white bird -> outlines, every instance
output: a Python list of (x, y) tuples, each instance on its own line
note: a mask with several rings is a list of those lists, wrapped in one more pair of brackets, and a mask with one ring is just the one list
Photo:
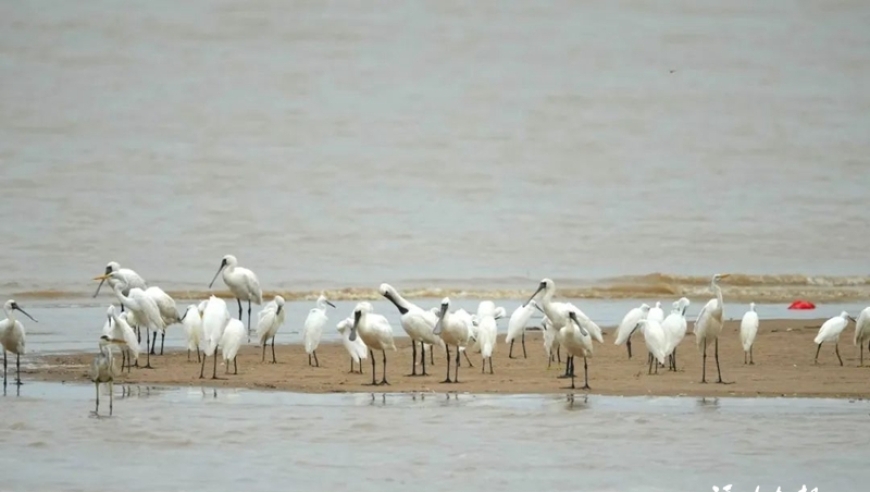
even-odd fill
[(197, 362), (201, 362), (200, 347), (203, 335), (202, 324), (202, 311), (207, 303), (207, 301), (203, 301), (198, 305), (190, 304), (181, 319), (184, 330), (187, 349), (188, 362), (190, 362), (190, 354), (192, 350), (196, 351), (197, 357)]
[[(559, 330), (561, 342), (569, 356), (569, 362), (576, 356), (584, 357), (584, 385), (581, 389), (590, 389), (588, 382), (588, 366), (587, 359), (593, 355), (593, 339), (590, 333), (583, 326), (583, 321), (579, 318), (574, 310), (570, 310), (568, 313), (569, 322)], [(571, 384), (571, 389), (575, 388), (574, 377), (575, 379), (573, 368), (570, 372)]]
[[(110, 288), (114, 289), (114, 284), (120, 281), (123, 285), (123, 294), (129, 295), (129, 288), (139, 288), (143, 290), (147, 289), (147, 284), (141, 276), (131, 269), (123, 268), (115, 261), (110, 261), (105, 268), (104, 275), (98, 278), (101, 280), (97, 288), (93, 297), (96, 298), (104, 282), (108, 282)], [(116, 280), (117, 277), (109, 277), (114, 272), (120, 276), (120, 280)], [(124, 311), (124, 306), (121, 304), (121, 310)]]
[(111, 344), (124, 344), (125, 340), (117, 340), (102, 334), (99, 343), (99, 348), (100, 352), (93, 360), (89, 371), (90, 379), (95, 383), (96, 393), (96, 402), (95, 415), (99, 415), (99, 385), (102, 383), (107, 384), (110, 398), (110, 417), (113, 412), (113, 384), (115, 373), (111, 348)]
[(676, 371), (676, 349), (682, 341), (687, 331), (687, 321), (685, 316), (685, 312), (690, 303), (689, 299), (684, 297), (673, 303), (672, 311), (664, 320), (661, 324), (667, 338), (667, 348), (666, 352), (670, 360), (670, 370)]
[(744, 352), (744, 364), (747, 364), (747, 354), (749, 364), (754, 364), (752, 357), (752, 349), (753, 343), (756, 337), (759, 326), (759, 318), (755, 308), (755, 303), (751, 301), (749, 309), (744, 315), (741, 321), (740, 328), (740, 336), (741, 342)]
[(314, 358), (315, 366), (319, 368), (319, 362), (317, 358), (316, 350), (319, 345), (324, 327), (328, 321), (326, 313), (326, 306), (336, 307), (321, 293), (316, 302), (316, 307), (311, 309), (305, 321), (302, 334), (304, 347), (305, 352), (308, 354), (308, 362), (310, 367), (312, 364), (312, 354)]
[(106, 335), (109, 339), (120, 340), (124, 343), (119, 345), (122, 353), (122, 360), (121, 369), (123, 370), (125, 362), (129, 372), (134, 362), (137, 363), (140, 349), (138, 340), (135, 332), (127, 321), (126, 313), (117, 313), (114, 306), (110, 304), (107, 310), (107, 330), (105, 327), (102, 335)]
[(235, 256), (231, 255), (225, 255), (222, 260), (219, 269), (209, 285), (210, 289), (219, 275), (223, 271), (222, 278), (225, 284), (230, 290), (238, 302), (239, 314), (238, 320), (242, 320), (242, 301), (248, 301), (248, 321), (247, 325), (248, 337), (248, 341), (250, 341), (251, 326), (251, 303), (258, 305), (263, 303), (262, 292), (259, 282), (255, 274), (249, 269), (237, 266), (238, 262)]
[(662, 308), (661, 307), (661, 302), (657, 301), (654, 307), (651, 307), (648, 314), (646, 318), (659, 323), (663, 321), (665, 316)]
[(336, 327), (342, 338), (342, 342), (344, 347), (347, 351), (351, 359), (351, 368), (350, 373), (354, 373), (354, 363), (359, 364), (359, 374), (363, 374), (362, 366), (361, 360), (367, 358), (368, 349), (360, 336), (353, 341), (349, 339), (350, 332), (353, 325), (353, 318), (346, 318), (338, 323)]
[[(434, 329), (434, 333), (442, 338), (445, 345), (447, 364), (447, 376), (443, 383), (454, 383), (458, 382), (458, 370), (460, 358), (460, 353), (459, 349), (465, 347), (469, 343), (470, 337), (470, 328), (463, 316), (449, 312), (450, 300), (446, 297), (442, 300), (438, 316), (438, 320)], [(455, 361), (454, 379), (450, 380), (450, 347), (453, 346), (457, 349)]]
[(0, 321), (0, 342), (3, 348), (3, 383), (5, 388), (7, 381), (7, 352), (11, 352), (16, 355), (16, 384), (21, 386), (20, 371), (20, 357), (25, 351), (25, 347), (26, 335), (24, 327), (21, 322), (15, 319), (13, 311), (17, 310), (35, 322), (38, 322), (20, 307), (15, 301), (10, 299), (4, 304), (3, 309), (6, 315), (6, 319)]
[(437, 322), (437, 314), (429, 310), (425, 310), (401, 296), (391, 285), (384, 283), (379, 286), (379, 293), (394, 304), (400, 313), (401, 326), (411, 339), (412, 343), (412, 369), (411, 376), (417, 376), (416, 367), (417, 363), (417, 352), (416, 343), (420, 341), (421, 351), (422, 372), (419, 376), (427, 376), (425, 356), (426, 349), (429, 345), (430, 355), (433, 346), (443, 347), (444, 343), (440, 337), (434, 334), (434, 327)]
[(467, 353), (468, 345), (476, 342), (476, 326), (474, 325), (472, 315), (464, 309), (461, 308), (452, 313), (453, 317), (460, 322), (464, 323), (467, 326), (468, 334), (467, 344), (459, 347), (459, 352), (464, 354), (469, 367), (474, 367)]
[(236, 319), (230, 319), (227, 324), (221, 337), (220, 346), (221, 354), (225, 364), (225, 373), (229, 373), (228, 367), (231, 360), (234, 366), (234, 375), (238, 375), (237, 366), (237, 355), (246, 333), (245, 327), (241, 321)]
[(527, 358), (524, 340), (525, 330), (528, 323), (531, 319), (537, 306), (536, 301), (532, 300), (527, 303), (516, 308), (509, 318), (508, 325), (507, 334), (505, 338), (505, 343), (510, 343), (509, 358), (513, 358), (512, 353), (515, 337), (520, 336), (523, 350), (523, 357)]
[(200, 347), (203, 353), (201, 367), (200, 380), (204, 377), (204, 367), (207, 356), (211, 355), (214, 359), (213, 364), (213, 374), (212, 379), (217, 379), (216, 373), (217, 357), (217, 350), (222, 338), (226, 327), (231, 317), (227, 309), (226, 302), (219, 298), (212, 295), (209, 299), (203, 311), (202, 322), (203, 336)]
[(277, 363), (275, 355), (275, 338), (278, 330), (284, 321), (286, 310), (284, 309), (285, 301), (282, 296), (276, 295), (264, 308), (259, 314), (258, 320), (257, 331), (259, 342), (263, 349), (261, 362), (265, 362), (266, 345), (271, 339), (272, 353), (272, 363)]
[(856, 324), (854, 340), (854, 344), (860, 346), (860, 359), (859, 366), (863, 366), (863, 345), (864, 341), (870, 338), (870, 306), (861, 311), (857, 319)]
[[(393, 338), (393, 330), (388, 320), (382, 315), (374, 314), (371, 303), (364, 301), (357, 304), (354, 310), (354, 319), (348, 341), (354, 342), (359, 336), (368, 348), (372, 363), (372, 385), (389, 385), (386, 376), (386, 349), (397, 350)], [(373, 350), (380, 350), (383, 354), (383, 376), (380, 383), (376, 382), (376, 375), (374, 355)]]
[[(157, 331), (164, 329), (163, 320), (161, 316), (160, 310), (155, 300), (140, 288), (133, 287), (128, 290), (129, 294), (124, 295), (124, 283), (123, 278), (119, 272), (113, 272), (106, 277), (117, 280), (113, 286), (114, 293), (121, 304), (127, 308), (135, 316), (136, 324), (139, 326), (144, 325), (146, 329), (146, 364), (145, 368), (153, 368), (150, 364), (150, 333), (153, 329), (156, 338)], [(100, 279), (105, 276), (95, 278)]]
[(632, 308), (623, 318), (617, 328), (614, 344), (619, 345), (626, 344), (629, 360), (631, 357), (631, 337), (637, 327), (640, 320), (647, 318), (650, 311), (650, 306), (644, 303), (639, 307)]
[(721, 290), (717, 283), (722, 279), (729, 277), (729, 274), (716, 274), (712, 277), (711, 284), (711, 288), (717, 297), (708, 301), (708, 303), (703, 307), (695, 321), (693, 330), (698, 347), (702, 350), (702, 378), (701, 383), (706, 383), (706, 368), (707, 346), (709, 342), (713, 342), (715, 346), (714, 354), (718, 373), (718, 383), (724, 383), (721, 376), (721, 370), (719, 365), (718, 350), (718, 337), (722, 329), (723, 323), (723, 310), (724, 304)]
[(553, 360), (558, 357), (559, 364), (561, 363), (560, 352), (559, 335), (558, 330), (555, 329), (552, 322), (545, 315), (542, 320), (543, 336), (543, 343), (545, 351), (548, 357), (548, 369), (550, 369)]
[(497, 333), (498, 329), (495, 317), (495, 310), (488, 310), (484, 309), (482, 315), (478, 315), (476, 319), (477, 323), (477, 343), (480, 348), (483, 363), (482, 368), (482, 373), (485, 373), (486, 363), (489, 360), (490, 374), (493, 374), (492, 356), (497, 340)]
[(655, 365), (656, 375), (658, 370), (658, 364), (665, 364), (667, 341), (666, 335), (660, 323), (652, 319), (646, 318), (638, 321), (638, 325), (641, 329), (648, 352), (648, 359), (649, 367), (648, 374), (652, 374), (653, 365)]
[[(174, 299), (159, 287), (153, 286), (145, 289), (145, 294), (152, 298), (157, 304), (163, 324), (159, 329), (161, 336), (161, 350), (160, 355), (163, 355), (165, 332), (167, 327), (177, 323), (181, 322)], [(155, 355), (156, 332), (150, 350), (150, 354)]]
[(818, 346), (814, 361), (814, 364), (818, 364), (818, 358), (822, 343), (828, 342), (835, 342), (835, 352), (839, 361), (841, 366), (843, 366), (843, 362), (840, 356), (838, 348), (838, 343), (839, 337), (842, 332), (848, 325), (850, 319), (853, 320), (846, 311), (842, 311), (840, 315), (831, 318), (824, 322), (820, 328), (818, 333), (814, 341)]

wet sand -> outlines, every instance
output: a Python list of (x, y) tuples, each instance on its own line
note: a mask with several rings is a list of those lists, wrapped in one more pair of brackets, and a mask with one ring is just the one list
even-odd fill
[[(744, 365), (744, 357), (739, 342), (739, 321), (726, 322), (719, 344), (723, 380), (733, 384), (718, 384), (712, 346), (708, 348), (707, 373), (708, 384), (700, 384), (701, 356), (690, 331), (677, 350), (678, 371), (674, 373), (660, 368), (658, 374), (647, 375), (646, 351), (641, 335), (633, 336), (633, 358), (628, 360), (625, 346), (613, 346), (613, 335), (605, 329), (605, 343), (595, 345), (595, 354), (589, 361), (590, 393), (613, 395), (781, 396), (862, 398), (870, 394), (870, 354), (865, 354), (867, 367), (858, 367), (858, 351), (852, 344), (853, 325), (841, 335), (840, 352), (845, 366), (840, 366), (832, 345), (823, 345), (817, 366), (812, 363), (816, 348), (813, 339), (823, 320), (765, 320), (762, 324), (753, 349), (755, 365)], [(152, 356), (152, 370), (134, 368), (130, 374), (125, 372), (117, 377), (117, 383), (260, 388), (315, 393), (339, 392), (451, 392), (518, 394), (543, 393), (564, 393), (571, 380), (556, 378), (564, 369), (557, 362), (548, 370), (540, 331), (526, 333), (527, 358), (523, 359), (519, 341), (514, 348), (514, 359), (508, 359), (508, 347), (501, 333), (493, 360), (494, 374), (482, 374), (480, 354), (469, 354), (474, 367), (469, 368), (463, 356), (458, 384), (442, 384), (446, 370), (444, 352), (436, 350), (434, 367), (427, 364), (428, 377), (409, 377), (412, 353), (409, 338), (397, 338), (398, 352), (387, 351), (387, 376), (390, 386), (371, 386), (371, 360), (363, 360), (363, 374), (350, 374), (350, 359), (341, 343), (322, 343), (317, 351), (320, 367), (309, 367), (303, 348), (299, 344), (276, 346), (277, 364), (271, 364), (271, 349), (267, 350), (266, 363), (261, 362), (261, 348), (244, 345), (238, 357), (238, 375), (225, 374), (222, 362), (218, 363), (218, 380), (211, 380), (212, 360), (206, 364), (206, 379), (199, 379), (200, 368), (194, 353), (189, 363), (186, 351), (174, 351), (163, 356)], [(29, 371), (23, 378), (32, 380), (82, 382), (87, 381), (87, 368), (95, 354), (71, 354), (41, 357), (38, 365), (47, 366)], [(578, 389), (582, 385), (583, 360), (577, 360)], [(375, 353), (379, 381), (382, 369), (382, 354)], [(394, 327), (394, 334), (404, 334), (400, 327)], [(139, 360), (144, 365), (144, 353)]]

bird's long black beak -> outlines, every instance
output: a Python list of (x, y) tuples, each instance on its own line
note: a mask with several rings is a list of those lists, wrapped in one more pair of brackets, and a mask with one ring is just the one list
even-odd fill
[(227, 262), (223, 259), (219, 268), (209, 285), (209, 288), (212, 288), (213, 285), (218, 276), (225, 267)]
[(352, 326), (350, 334), (348, 338), (351, 341), (355, 341), (357, 337), (357, 332), (359, 321), (361, 317), (361, 311), (357, 310), (354, 313), (354, 322)]
[(13, 308), (15, 310), (17, 310), (25, 315), (33, 321), (35, 322), (39, 322), (38, 321), (25, 311), (22, 309), (16, 304)]
[(283, 308), (283, 305), (279, 305), (277, 309), (276, 310), (276, 315), (280, 314)]
[(181, 323), (185, 319), (187, 315), (190, 310), (191, 309), (187, 309), (184, 313), (180, 318), (179, 320)]
[(524, 307), (540, 293), (545, 287), (545, 285), (541, 284), (535, 292), (528, 299), (524, 304), (523, 302), (523, 307)]
[(576, 314), (573, 310), (569, 312), (569, 317), (577, 326), (584, 337), (589, 335), (588, 331), (582, 326), (576, 316)]
[(334, 308), (336, 308), (336, 307), (333, 303), (328, 300), (324, 301), (330, 306)]

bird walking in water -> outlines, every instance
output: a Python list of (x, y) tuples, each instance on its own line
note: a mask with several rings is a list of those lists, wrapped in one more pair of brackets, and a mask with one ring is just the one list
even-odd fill
[(756, 337), (759, 326), (759, 318), (755, 308), (755, 303), (751, 301), (749, 309), (744, 315), (741, 321), (740, 330), (740, 336), (741, 342), (744, 352), (744, 364), (747, 364), (747, 355), (748, 357), (748, 364), (754, 365), (754, 361), (752, 355), (752, 349), (754, 341)]
[(324, 327), (328, 321), (326, 310), (327, 305), (335, 308), (335, 305), (326, 298), (324, 294), (321, 294), (316, 301), (316, 307), (311, 309), (307, 317), (303, 327), (303, 340), (305, 352), (308, 354), (308, 362), (310, 367), (312, 364), (312, 356), (313, 356), (316, 368), (320, 366), (316, 354), (316, 350), (319, 345)]
[(153, 329), (156, 338), (157, 331), (165, 330), (164, 321), (161, 315), (160, 309), (155, 300), (140, 288), (128, 288), (129, 295), (124, 295), (124, 289), (129, 286), (123, 282), (123, 278), (119, 272), (112, 272), (111, 274), (98, 277), (94, 280), (100, 280), (107, 278), (116, 280), (113, 287), (116, 296), (120, 303), (128, 309), (135, 317), (137, 326), (143, 324), (146, 328), (146, 364), (145, 368), (151, 369), (150, 360), (150, 334)]
[(272, 364), (277, 363), (275, 355), (275, 337), (279, 328), (283, 324), (286, 312), (284, 308), (285, 302), (284, 298), (280, 295), (276, 295), (273, 300), (269, 302), (259, 314), (257, 331), (259, 342), (263, 349), (261, 362), (265, 362), (266, 346), (269, 340), (271, 340), (272, 354)]
[(96, 405), (94, 414), (99, 417), (99, 388), (100, 384), (107, 384), (108, 390), (110, 400), (109, 405), (109, 415), (111, 416), (113, 412), (113, 385), (115, 373), (111, 344), (126, 344), (124, 340), (111, 338), (106, 335), (100, 337), (99, 346), (100, 353), (93, 359), (89, 373), (90, 379), (95, 383), (96, 395)]
[(251, 270), (238, 266), (238, 262), (235, 256), (231, 255), (225, 255), (222, 260), (218, 270), (209, 285), (209, 289), (212, 287), (218, 275), (222, 274), (223, 281), (230, 290), (238, 302), (239, 314), (238, 320), (242, 320), (243, 309), (242, 306), (242, 301), (248, 301), (248, 321), (247, 325), (248, 339), (250, 343), (251, 331), (251, 304), (261, 305), (263, 301), (262, 298), (262, 291), (258, 280), (256, 276)]
[(724, 304), (721, 289), (718, 285), (719, 281), (730, 276), (729, 274), (716, 274), (712, 277), (711, 284), (711, 288), (717, 297), (708, 301), (699, 314), (694, 325), (694, 331), (697, 345), (702, 351), (702, 376), (701, 383), (706, 383), (706, 369), (707, 347), (708, 343), (712, 341), (714, 344), (714, 353), (718, 375), (718, 379), (717, 383), (725, 383), (722, 379), (718, 351), (718, 338), (723, 326), (723, 310)]
[(0, 321), (0, 343), (3, 349), (3, 380), (4, 388), (7, 384), (7, 351), (16, 355), (16, 385), (22, 385), (20, 374), (20, 357), (25, 351), (26, 332), (21, 322), (15, 319), (14, 314), (16, 310), (20, 312), (35, 322), (37, 321), (19, 306), (16, 301), (10, 299), (4, 304), (3, 309), (6, 315), (6, 319)]
[(826, 342), (835, 342), (835, 352), (841, 366), (843, 366), (843, 362), (839, 353), (838, 344), (839, 337), (843, 330), (848, 326), (849, 320), (854, 320), (846, 311), (842, 311), (840, 315), (829, 319), (823, 323), (814, 341), (817, 345), (817, 351), (814, 360), (814, 364), (818, 364), (818, 357), (822, 344)]

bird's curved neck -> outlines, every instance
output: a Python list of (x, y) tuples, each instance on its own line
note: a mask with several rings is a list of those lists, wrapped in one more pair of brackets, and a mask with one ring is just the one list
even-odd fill
[(409, 312), (413, 305), (401, 296), (398, 292), (392, 291), (388, 291), (385, 297), (393, 303), (401, 314), (403, 315)]
[(714, 291), (716, 295), (718, 302), (719, 307), (720, 309), (723, 305), (723, 300), (721, 288), (719, 286), (716, 282), (711, 283), (711, 287)]

